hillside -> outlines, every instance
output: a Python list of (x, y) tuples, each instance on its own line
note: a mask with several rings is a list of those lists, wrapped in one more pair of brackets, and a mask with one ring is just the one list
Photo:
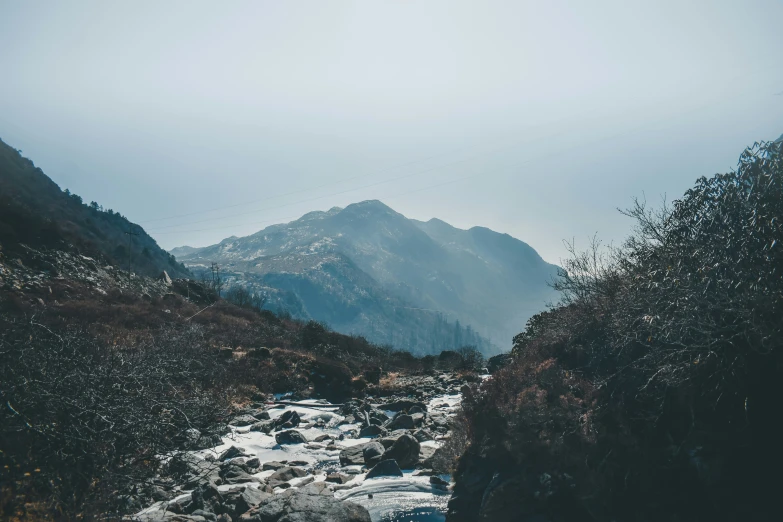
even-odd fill
[(274, 225), (244, 238), (231, 237), (215, 245), (198, 249), (183, 247), (172, 250), (197, 274), (215, 262), (220, 264), (228, 285), (239, 284), (268, 294), (267, 308), (288, 312), (297, 317), (327, 322), (337, 331), (360, 334), (375, 342), (392, 344), (419, 353), (434, 353), (466, 344), (475, 344), (488, 355), (509, 348), (512, 336), (528, 318), (542, 309), (554, 294), (547, 284), (558, 268), (547, 263), (528, 245), (507, 235), (479, 227), (462, 231), (436, 219), (425, 223), (407, 218), (378, 201), (367, 201), (323, 212), (312, 212), (291, 223)]
[(119, 213), (103, 207), (95, 202), (86, 205), (79, 196), (63, 190), (29, 160), (25, 158), (15, 149), (0, 140), (0, 246), (7, 253), (14, 253), (15, 257), (24, 258), (25, 247), (77, 251), (88, 256), (100, 258), (113, 265), (127, 269), (129, 258), (129, 244), (127, 231), (132, 229), (135, 234), (130, 249), (133, 272), (141, 275), (159, 276), (164, 269), (171, 277), (183, 277), (189, 274), (188, 270), (171, 255), (159, 247), (155, 241), (140, 227), (132, 223)]
[(517, 338), (508, 365), (463, 400), (465, 430), (470, 436), (455, 475), (456, 482), (447, 521), (499, 520), (692, 521), (779, 520), (779, 476), (783, 455), (780, 443), (783, 364), (783, 249), (783, 148), (780, 141), (756, 143), (742, 153), (735, 171), (702, 178), (669, 206), (650, 208), (640, 201), (623, 213), (635, 222), (633, 232), (622, 246), (603, 251), (598, 247), (572, 256), (556, 286), (564, 292), (561, 305), (532, 318)]

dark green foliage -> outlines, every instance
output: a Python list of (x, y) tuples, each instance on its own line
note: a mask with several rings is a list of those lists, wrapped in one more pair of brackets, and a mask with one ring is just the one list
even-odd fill
[(636, 220), (636, 231), (621, 248), (602, 250), (597, 242), (589, 252), (575, 253), (555, 285), (564, 295), (561, 306), (531, 318), (524, 332), (515, 338), (514, 360), (464, 403), (472, 426), (471, 439), (485, 454), (496, 454), (497, 466), (526, 485), (545, 472), (551, 478), (552, 494), (520, 501), (563, 521), (567, 506), (595, 520), (773, 520), (776, 514), (777, 471), (783, 463), (780, 443), (783, 366), (783, 159), (781, 144), (761, 143), (743, 152), (736, 172), (700, 179), (681, 199), (654, 211), (638, 201), (626, 214)]
[(128, 267), (128, 236), (124, 233), (130, 230), (139, 234), (133, 238), (132, 251), (132, 266), (135, 273), (156, 277), (165, 269), (172, 277), (186, 277), (190, 272), (172, 256), (160, 248), (155, 241), (142, 229), (111, 209), (106, 211), (97, 203), (84, 204), (81, 197), (67, 190), (61, 191), (59, 187), (29, 160), (21, 156), (17, 151), (0, 140), (0, 244), (6, 252), (18, 251), (21, 243), (37, 248), (65, 249), (73, 247), (89, 257), (104, 258), (115, 266)]

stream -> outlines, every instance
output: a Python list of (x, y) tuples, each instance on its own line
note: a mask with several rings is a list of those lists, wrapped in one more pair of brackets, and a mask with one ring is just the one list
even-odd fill
[[(387, 476), (367, 478), (367, 466), (356, 464), (341, 465), (341, 452), (354, 446), (370, 442), (374, 438), (358, 436), (363, 424), (356, 422), (352, 415), (344, 416), (340, 405), (333, 405), (323, 400), (287, 401), (283, 404), (268, 405), (269, 422), (273, 422), (292, 410), (299, 416), (300, 422), (295, 429), (309, 442), (294, 444), (278, 444), (274, 436), (280, 432), (251, 431), (251, 426), (231, 427), (231, 431), (222, 438), (222, 443), (214, 448), (188, 452), (189, 458), (195, 461), (214, 462), (232, 448), (241, 450), (241, 456), (236, 459), (241, 464), (253, 462), (253, 470), (241, 485), (251, 488), (269, 487), (270, 479), (282, 463), (286, 466), (294, 466), (307, 473), (302, 476), (293, 478), (281, 484), (271, 480), (274, 493), (278, 494), (289, 488), (297, 488), (319, 483), (326, 486), (323, 494), (333, 495), (336, 499), (359, 504), (367, 509), (373, 522), (439, 522), (445, 520), (446, 507), (451, 494), (448, 485), (451, 479), (450, 475), (435, 475), (427, 469), (402, 469), (402, 476)], [(444, 394), (437, 394), (422, 402), (426, 407), (425, 418), (431, 423), (435, 417), (442, 427), (455, 413), (462, 398), (455, 385)], [(159, 501), (132, 518), (150, 522), (167, 520), (164, 515), (173, 502), (188, 500), (192, 491), (182, 488), (177, 496), (168, 501)], [(433, 439), (420, 442), (420, 458), (431, 457), (449, 435), (442, 429)], [(237, 489), (237, 482), (216, 486), (221, 493)], [(346, 483), (327, 481), (329, 474), (338, 474)], [(376, 409), (392, 419), (397, 412), (381, 408)], [(278, 401), (287, 397), (278, 395)], [(403, 429), (392, 432), (398, 435)]]

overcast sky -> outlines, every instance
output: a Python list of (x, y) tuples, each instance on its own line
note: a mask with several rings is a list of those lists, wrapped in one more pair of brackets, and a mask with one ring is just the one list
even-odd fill
[(757, 140), (778, 138), (783, 129), (783, 1), (500, 1), (124, 2), (31, 2), (0, 0), (0, 139), (21, 150), (61, 186), (118, 211), (142, 225), (164, 247), (209, 245), (231, 235), (243, 236), (310, 211), (378, 198), (407, 216), (422, 219), (437, 217), (465, 229), (478, 224), (519, 237), (555, 263), (565, 254), (561, 240), (575, 238), (580, 245), (596, 232), (606, 241), (621, 241), (631, 224), (615, 211), (643, 193), (650, 200), (681, 195), (697, 177), (731, 169), (743, 148)]

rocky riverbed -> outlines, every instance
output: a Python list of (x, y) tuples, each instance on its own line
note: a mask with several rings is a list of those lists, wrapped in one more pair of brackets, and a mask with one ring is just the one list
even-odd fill
[[(451, 374), (408, 377), (402, 388), (409, 390), (415, 385), (415, 394), (353, 399), (337, 405), (318, 399), (298, 400), (281, 394), (267, 401), (254, 403), (240, 410), (230, 423), (230, 430), (214, 447), (181, 453), (167, 458), (168, 469), (177, 471), (181, 480), (164, 479), (154, 484), (154, 494), (160, 500), (130, 518), (143, 522), (186, 521), (332, 522), (343, 521), (443, 521), (450, 496), (450, 475), (437, 473), (438, 450), (448, 438), (452, 419), (459, 405), (465, 381)], [(193, 431), (192, 442), (204, 445), (204, 437)]]

